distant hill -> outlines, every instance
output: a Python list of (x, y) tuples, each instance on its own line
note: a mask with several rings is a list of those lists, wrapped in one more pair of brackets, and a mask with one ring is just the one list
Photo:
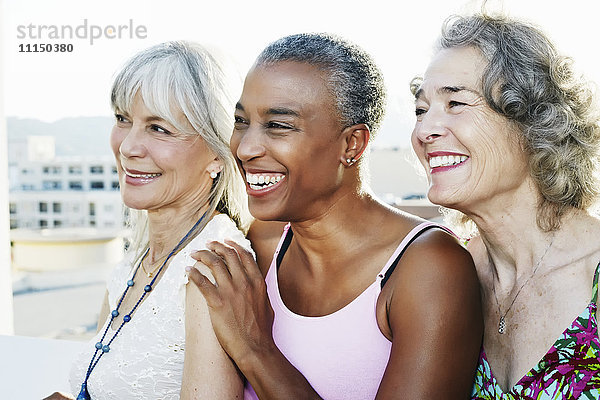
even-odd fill
[(110, 117), (87, 117), (65, 118), (52, 123), (48, 123), (34, 119), (25, 119), (13, 117), (7, 117), (7, 131), (8, 145), (10, 150), (10, 143), (26, 136), (54, 136), (56, 141), (56, 156), (84, 156), (111, 155), (109, 140), (114, 119)]

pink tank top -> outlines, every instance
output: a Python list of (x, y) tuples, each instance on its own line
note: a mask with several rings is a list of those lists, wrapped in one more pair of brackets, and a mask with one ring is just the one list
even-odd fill
[[(266, 277), (268, 295), (274, 311), (273, 338), (277, 346), (294, 367), (299, 370), (322, 398), (329, 400), (357, 400), (374, 399), (388, 362), (392, 344), (380, 331), (376, 317), (376, 303), (382, 287), (382, 281), (387, 279), (388, 269), (397, 262), (406, 247), (423, 231), (433, 226), (441, 227), (429, 222), (425, 222), (412, 229), (403, 240), (370, 286), (345, 307), (328, 315), (316, 317), (308, 317), (296, 314), (289, 310), (282, 301), (279, 290), (277, 277), (278, 261), (283, 243), (291, 241), (291, 234), (288, 237), (289, 223), (285, 228)], [(248, 382), (244, 394), (244, 399), (259, 399)]]

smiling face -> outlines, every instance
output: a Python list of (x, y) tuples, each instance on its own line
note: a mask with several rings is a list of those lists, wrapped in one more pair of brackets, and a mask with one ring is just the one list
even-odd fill
[(487, 62), (477, 49), (469, 47), (440, 50), (429, 65), (421, 85), (416, 94), (416, 113), (417, 119), (412, 135), (413, 148), (427, 172), (429, 183), (428, 197), (434, 203), (457, 209), (466, 213), (488, 201), (494, 202), (509, 198), (529, 180), (526, 156), (519, 143), (520, 132), (508, 120), (491, 110), (482, 95), (480, 81)]
[(236, 107), (234, 131), (231, 140), (231, 150), (236, 157), (246, 180), (250, 211), (256, 218), (264, 220), (296, 221), (314, 218), (328, 209), (338, 194), (342, 184), (343, 166), (339, 160), (345, 149), (345, 142), (341, 135), (342, 129), (322, 72), (309, 64), (294, 62), (281, 62), (273, 64), (255, 66), (247, 75), (241, 97)]
[[(136, 94), (129, 113), (116, 113), (116, 122), (111, 134), (111, 146), (115, 156), (119, 177), (122, 199), (127, 206), (134, 209), (156, 210), (170, 208), (192, 212), (196, 212), (207, 202), (212, 180), (209, 175), (211, 171), (218, 168), (218, 161), (200, 136), (183, 133), (166, 121), (152, 114), (146, 107), (140, 95)], [(188, 124), (183, 114), (178, 111), (178, 123)]]

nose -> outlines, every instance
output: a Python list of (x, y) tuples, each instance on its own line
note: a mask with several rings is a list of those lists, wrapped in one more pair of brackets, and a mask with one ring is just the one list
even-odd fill
[(136, 124), (132, 124), (132, 126), (128, 129), (121, 129), (121, 134), (119, 148), (119, 152), (122, 157), (127, 158), (136, 157), (140, 157), (144, 155), (145, 149), (142, 138), (143, 129), (144, 128)]
[(414, 138), (423, 143), (431, 143), (448, 134), (448, 125), (446, 120), (445, 113), (441, 110), (437, 110), (436, 107), (430, 107), (427, 111), (418, 116), (413, 132)]
[(235, 131), (232, 137), (231, 144), (232, 150), (239, 160), (244, 162), (263, 156), (265, 153), (265, 147), (264, 145), (265, 137), (262, 133), (260, 127), (254, 124), (250, 124), (244, 131)]

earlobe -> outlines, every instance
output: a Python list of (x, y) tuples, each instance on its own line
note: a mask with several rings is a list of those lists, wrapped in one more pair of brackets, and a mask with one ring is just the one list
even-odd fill
[(207, 166), (207, 171), (212, 179), (213, 179), (217, 178), (218, 174), (222, 171), (224, 167), (221, 161), (217, 158), (216, 158)]

